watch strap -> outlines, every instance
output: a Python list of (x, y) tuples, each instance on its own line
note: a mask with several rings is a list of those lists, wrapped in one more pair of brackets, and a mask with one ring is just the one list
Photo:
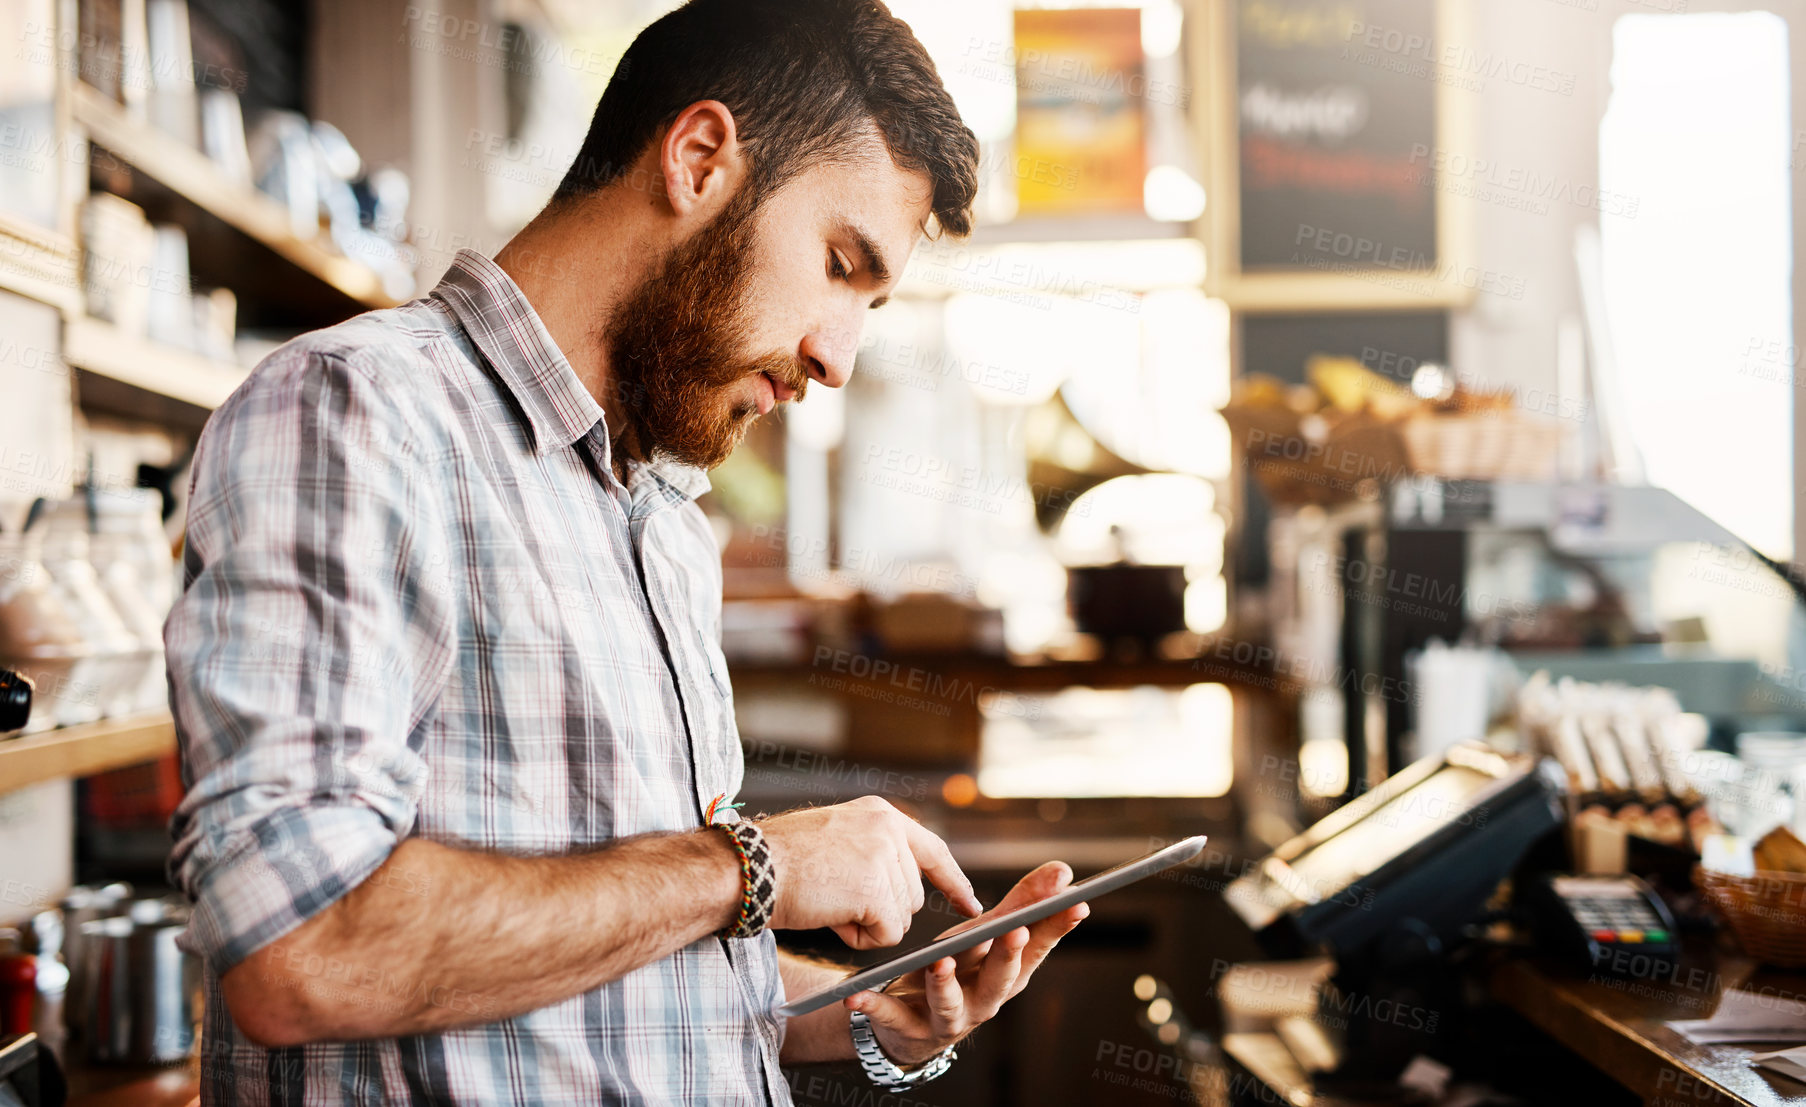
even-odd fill
[(911, 1070), (904, 1070), (883, 1053), (867, 1016), (863, 1012), (853, 1011), (850, 1016), (851, 1034), (856, 1054), (866, 1075), (876, 1085), (892, 1090), (903, 1090), (932, 1081), (945, 1073), (957, 1057), (954, 1047), (950, 1046), (921, 1066)]

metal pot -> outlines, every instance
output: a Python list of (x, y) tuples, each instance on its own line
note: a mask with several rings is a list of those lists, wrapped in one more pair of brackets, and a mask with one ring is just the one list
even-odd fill
[[(70, 974), (64, 1002), (65, 1026), (76, 1043), (87, 1026), (82, 1006), (87, 989), (85, 983), (88, 966), (82, 926), (87, 923), (125, 913), (133, 894), (132, 885), (119, 882), (99, 887), (76, 886), (65, 896), (57, 910), (59, 925), (56, 929), (53, 946), (40, 946), (39, 953), (59, 953)], [(48, 924), (36, 928), (42, 935), (40, 943), (48, 936)]]
[(1183, 565), (1114, 564), (1074, 567), (1069, 572), (1069, 602), (1076, 627), (1080, 632), (1097, 636), (1108, 648), (1127, 647), (1149, 653), (1163, 636), (1187, 629), (1184, 616), (1185, 572)]
[(159, 1064), (185, 1060), (194, 1048), (199, 962), (176, 944), (188, 923), (187, 913), (162, 901), (146, 900), (134, 903), (128, 915), (82, 923), (82, 1036), (90, 1062)]

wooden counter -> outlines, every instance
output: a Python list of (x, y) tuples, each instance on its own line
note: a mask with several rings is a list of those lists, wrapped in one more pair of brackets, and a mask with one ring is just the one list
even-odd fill
[(1490, 973), (1491, 995), (1650, 1104), (1669, 1107), (1739, 1104), (1774, 1107), (1806, 1105), (1806, 1085), (1753, 1067), (1750, 1057), (1784, 1047), (1777, 1045), (1697, 1045), (1668, 1027), (1667, 1022), (1711, 1017), (1724, 990), (1735, 988), (1781, 999), (1806, 1001), (1806, 975), (1762, 969), (1746, 957), (1705, 948), (1691, 949), (1679, 970), (1652, 981), (1590, 979), (1522, 957), (1503, 959)]
[(65, 1107), (192, 1107), (197, 1104), (200, 1092), (198, 1078), (192, 1065), (159, 1068), (143, 1067), (112, 1069), (79, 1070), (70, 1073), (70, 1096)]
[[(1491, 1062), (1542, 1073), (1526, 1081), (1533, 1090), (1540, 1079), (1551, 1103), (1594, 1102), (1589, 1096), (1610, 1095), (1613, 1082), (1650, 1107), (1806, 1107), (1806, 1084), (1755, 1067), (1751, 1058), (1785, 1044), (1696, 1044), (1669, 1027), (1670, 1022), (1711, 1018), (1725, 993), (1736, 990), (1782, 1002), (1806, 1002), (1806, 974), (1764, 969), (1745, 956), (1703, 944), (1690, 945), (1681, 966), (1654, 979), (1634, 980), (1578, 973), (1568, 966), (1518, 952), (1497, 951), (1478, 960), (1471, 977), (1502, 1009), (1466, 1021), (1486, 1029), (1453, 1051), (1477, 1059), (1476, 1048)], [(1274, 1028), (1252, 1026), (1223, 1036), (1220, 1045), (1239, 1078), (1258, 1088), (1257, 1099), (1297, 1107), (1368, 1107), (1405, 1101), (1395, 1089), (1370, 1087), (1359, 1092), (1328, 1093)], [(1589, 1069), (1600, 1075), (1591, 1093), (1567, 1087), (1567, 1082)], [(1515, 1018), (1526, 1020), (1550, 1040), (1542, 1043)], [(1510, 1090), (1541, 1103), (1520, 1081)], [(1314, 999), (1294, 1013), (1311, 1020)], [(1475, 1071), (1467, 1075), (1485, 1081), (1493, 1078)]]

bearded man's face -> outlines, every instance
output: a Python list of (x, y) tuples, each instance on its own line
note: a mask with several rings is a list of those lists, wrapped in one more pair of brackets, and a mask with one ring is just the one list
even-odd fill
[(758, 200), (743, 189), (726, 203), (719, 215), (669, 252), (617, 307), (602, 333), (615, 403), (607, 409), (646, 456), (661, 453), (706, 469), (720, 465), (739, 443), (754, 419), (788, 400), (802, 398), (811, 380), (839, 388), (850, 377), (865, 312), (887, 300), (927, 216), (929, 191), (926, 176), (898, 168), (875, 137), (872, 148), (846, 161), (812, 167)]
[(754, 217), (749, 205), (736, 200), (714, 221), (669, 254), (616, 311), (604, 335), (618, 405), (646, 452), (662, 452), (688, 464), (714, 469), (729, 456), (760, 412), (756, 401), (739, 395), (747, 378), (768, 374), (781, 392), (787, 390), (800, 399), (808, 387), (808, 373), (798, 357), (778, 352), (749, 356), (752, 330), (747, 294), (754, 263)]

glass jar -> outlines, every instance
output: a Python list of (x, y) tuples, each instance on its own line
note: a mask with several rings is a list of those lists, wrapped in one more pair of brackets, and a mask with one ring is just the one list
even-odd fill
[(67, 710), (58, 716), (58, 725), (69, 726), (135, 711), (148, 668), (158, 660), (153, 648), (161, 642), (146, 642), (138, 631), (128, 626), (105, 591), (89, 558), (88, 511), (79, 497), (56, 504), (41, 525), (43, 561), (61, 598), (94, 653), (77, 665), (71, 681), (88, 694), (65, 705)]
[(145, 587), (143, 595), (159, 622), (166, 618), (177, 594), (176, 562), (162, 524), (160, 497), (151, 489), (113, 489), (94, 493), (92, 530), (96, 533), (96, 541), (134, 564)]
[(81, 697), (71, 678), (77, 663), (93, 653), (53, 586), (49, 573), (42, 563), (39, 539), (35, 535), (0, 534), (0, 666), (18, 671), (36, 683), (32, 714), (24, 732), (33, 733), (53, 728), (67, 700)]
[(134, 710), (146, 711), (167, 707), (168, 695), (161, 630), (175, 598), (174, 562), (161, 525), (158, 495), (149, 489), (109, 489), (92, 493), (92, 528), (90, 556), (103, 587), (128, 624), (151, 649), (151, 658), (135, 696)]

